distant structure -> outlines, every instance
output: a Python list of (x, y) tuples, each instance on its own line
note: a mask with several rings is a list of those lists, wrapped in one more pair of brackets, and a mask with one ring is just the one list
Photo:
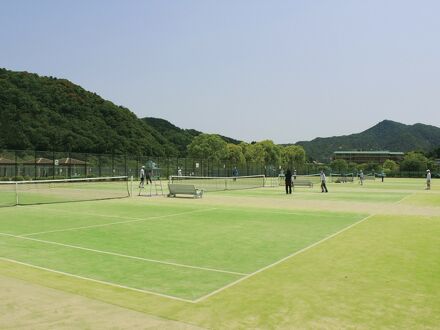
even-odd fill
[(335, 151), (333, 154), (333, 160), (340, 159), (346, 160), (347, 162), (360, 163), (367, 163), (372, 162), (382, 164), (385, 160), (389, 159), (398, 162), (403, 160), (404, 154), (403, 152), (378, 151), (377, 151)]

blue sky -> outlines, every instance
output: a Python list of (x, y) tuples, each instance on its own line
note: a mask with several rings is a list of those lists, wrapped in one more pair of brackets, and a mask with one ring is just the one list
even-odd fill
[(163, 118), (182, 128), (192, 128), (209, 133), (217, 133), (247, 141), (269, 139), (281, 143), (360, 132), (385, 119), (411, 124), (419, 122), (440, 127), (440, 1), (371, 0), (367, 1), (309, 0), (288, 1), (228, 0), (217, 1), (203, 0), (130, 1), (4, 0), (0, 2), (0, 67), (65, 78), (116, 103), (127, 107), (140, 117), (149, 116)]

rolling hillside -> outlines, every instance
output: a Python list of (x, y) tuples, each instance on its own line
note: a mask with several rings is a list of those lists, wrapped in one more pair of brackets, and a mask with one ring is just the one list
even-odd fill
[[(0, 149), (29, 149), (82, 152), (148, 154), (158, 156), (186, 156), (186, 147), (193, 139), (202, 132), (191, 129), (181, 129), (164, 119), (147, 117), (140, 119), (126, 107), (118, 106), (83, 88), (67, 80), (40, 76), (36, 74), (0, 69)], [(327, 162), (335, 150), (373, 150), (408, 151), (415, 150), (430, 151), (440, 146), (440, 128), (423, 124), (407, 125), (388, 120), (385, 120), (363, 132), (349, 135), (315, 139), (311, 141), (302, 141), (295, 143), (303, 146), (309, 158)], [(241, 141), (219, 135), (227, 142), (237, 144)]]
[[(82, 152), (148, 154), (159, 156), (186, 156), (186, 145), (191, 142), (193, 137), (201, 133), (194, 130), (183, 130), (162, 119), (146, 118), (142, 120), (128, 109), (103, 99), (95, 93), (90, 92), (67, 80), (50, 77), (43, 77), (33, 73), (11, 71), (4, 69), (0, 69), (0, 148), (11, 149), (29, 149)], [(224, 137), (225, 141), (236, 143), (240, 141)]]
[(405, 152), (415, 150), (428, 151), (440, 146), (440, 128), (433, 126), (422, 124), (407, 125), (389, 120), (384, 120), (376, 125), (360, 133), (343, 136), (339, 136), (324, 138), (316, 138), (311, 141), (300, 141), (295, 144), (303, 146), (308, 156), (319, 161), (328, 161), (334, 151), (343, 150), (379, 150), (400, 151)]

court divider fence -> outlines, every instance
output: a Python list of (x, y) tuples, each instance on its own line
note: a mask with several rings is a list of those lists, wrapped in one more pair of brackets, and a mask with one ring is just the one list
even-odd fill
[[(29, 150), (0, 150), (0, 181), (22, 180), (58, 179), (125, 176), (137, 178), (141, 167), (145, 166), (147, 171), (154, 177), (167, 178), (172, 175), (193, 176), (228, 177), (233, 175), (235, 166), (240, 176), (261, 175), (268, 177), (276, 177), (283, 173), (282, 167), (278, 164), (267, 164), (252, 162), (247, 162), (243, 164), (235, 164), (228, 160), (215, 160), (184, 157), (162, 157), (143, 155), (83, 153)], [(328, 165), (316, 163), (305, 163), (291, 166), (300, 174), (316, 174), (323, 168), (328, 174), (332, 171)], [(387, 176), (408, 177), (425, 177), (425, 171), (411, 172), (398, 171)], [(438, 168), (433, 174), (438, 176)]]

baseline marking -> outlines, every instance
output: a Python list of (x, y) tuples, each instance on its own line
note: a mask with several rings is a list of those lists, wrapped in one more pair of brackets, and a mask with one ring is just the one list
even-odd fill
[(104, 281), (73, 274), (42, 267), (27, 263), (22, 262), (7, 258), (0, 257), (0, 259), (7, 262), (14, 263), (42, 270), (59, 274), (80, 279), (94, 282), (111, 286), (129, 290), (144, 293), (150, 294), (162, 297), (189, 303), (194, 303), (196, 301), (169, 295), (147, 290), (134, 288), (109, 282)]
[(371, 217), (377, 214), (370, 214), (370, 215), (346, 227), (341, 230), (322, 239), (310, 245), (287, 256), (254, 272), (245, 276), (210, 293), (193, 301), (196, 303), (202, 302), (208, 298), (221, 292), (251, 277), (256, 275), (277, 265), (312, 248), (336, 236), (365, 221)]
[(94, 225), (77, 227), (61, 229), (48, 231), (38, 232), (26, 234), (19, 235), (17, 236), (24, 237), (36, 235), (51, 233), (68, 231), (86, 229), (93, 228), (102, 227), (120, 224), (130, 223), (137, 222), (154, 220), (164, 218), (177, 216), (201, 212), (216, 210), (218, 208), (209, 208), (211, 209), (197, 210), (191, 211), (161, 216), (157, 216), (146, 218), (139, 218), (127, 217), (99, 215), (91, 214), (87, 214), (83, 213), (83, 215), (96, 216), (106, 217), (110, 218), (129, 219), (132, 220), (113, 222), (112, 223), (98, 224)]
[(194, 269), (213, 272), (223, 273), (244, 276), (248, 275), (248, 274), (230, 271), (211, 268), (194, 266), (182, 264), (151, 259), (133, 256), (95, 249), (87, 248), (79, 246), (43, 240), (27, 237), (20, 236), (4, 233), (0, 233), (1, 237), (2, 236), (10, 237), (20, 239), (34, 241), (46, 244), (50, 244), (76, 249), (92, 252), (109, 255), (125, 258), (143, 261), (148, 262), (161, 264), (179, 267), (189, 268)]

